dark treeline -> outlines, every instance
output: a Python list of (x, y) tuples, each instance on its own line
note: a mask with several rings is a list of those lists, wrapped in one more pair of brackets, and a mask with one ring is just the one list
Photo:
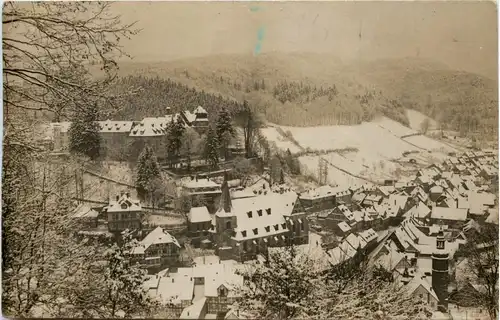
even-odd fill
[(197, 106), (201, 106), (206, 109), (210, 116), (216, 114), (218, 110), (225, 108), (228, 110), (234, 110), (242, 104), (235, 101), (221, 96), (208, 93), (194, 89), (169, 79), (154, 78), (138, 75), (140, 76), (128, 76), (117, 80), (116, 87), (117, 91), (130, 88), (136, 88), (137, 92), (124, 98), (121, 102), (121, 107), (114, 116), (113, 118), (117, 120), (139, 120), (145, 117), (156, 117), (165, 116), (167, 107), (171, 107), (171, 112), (175, 113), (185, 110), (193, 111)]

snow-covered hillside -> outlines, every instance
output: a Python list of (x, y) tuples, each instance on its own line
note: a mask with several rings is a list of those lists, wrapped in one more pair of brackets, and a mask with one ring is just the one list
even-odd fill
[[(448, 153), (458, 151), (449, 145), (422, 135), (416, 130), (406, 127), (395, 121), (384, 117), (381, 117), (373, 121), (351, 126), (342, 125), (336, 126), (301, 127), (289, 127), (272, 125), (261, 130), (268, 140), (275, 143), (278, 148), (283, 150), (290, 149), (291, 153), (306, 152), (299, 158), (304, 170), (310, 174), (317, 175), (319, 158), (325, 159), (329, 165), (328, 172), (328, 181), (333, 184), (355, 184), (363, 182), (362, 178), (378, 181), (393, 178), (409, 169), (417, 169), (422, 166), (437, 161), (441, 161)], [(343, 149), (358, 149), (342, 152), (335, 151)], [(326, 151), (326, 154), (318, 155), (318, 151)], [(291, 142), (290, 136), (297, 142)], [(410, 159), (416, 163), (410, 164)]]

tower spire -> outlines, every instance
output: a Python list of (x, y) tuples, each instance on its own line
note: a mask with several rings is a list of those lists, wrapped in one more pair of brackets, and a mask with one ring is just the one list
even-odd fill
[(223, 210), (227, 213), (231, 212), (232, 206), (228, 183), (227, 171), (224, 171), (224, 180), (221, 189), (222, 192), (219, 206), (219, 210)]

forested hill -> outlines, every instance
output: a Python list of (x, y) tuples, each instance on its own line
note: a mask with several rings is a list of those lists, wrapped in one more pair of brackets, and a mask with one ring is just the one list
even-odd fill
[(450, 128), (466, 132), (483, 131), (491, 133), (497, 131), (497, 90), (496, 81), (473, 74), (451, 70), (442, 65), (417, 59), (386, 60), (352, 64), (346, 64), (330, 56), (319, 54), (281, 54), (275, 53), (256, 56), (236, 55), (224, 55), (157, 63), (128, 63), (120, 65), (120, 85), (140, 85), (144, 90), (126, 101), (119, 116), (140, 118), (146, 116), (163, 115), (163, 110), (169, 105), (175, 110), (203, 105), (210, 111), (223, 106), (233, 107), (234, 101), (241, 102), (245, 99), (260, 109), (268, 121), (284, 125), (299, 126), (338, 124), (352, 124), (371, 119), (380, 113), (404, 124), (408, 123), (405, 112), (405, 108), (413, 108), (439, 120)]
[(224, 107), (231, 111), (241, 104), (234, 99), (227, 98), (219, 94), (213, 94), (187, 86), (169, 79), (164, 79), (157, 77), (133, 76), (126, 76), (118, 79), (116, 86), (118, 90), (128, 88), (135, 88), (136, 92), (125, 97), (120, 103), (120, 107), (117, 113), (113, 114), (113, 118), (119, 120), (137, 120), (147, 117), (156, 117), (165, 116), (168, 106), (173, 113), (179, 112), (187, 109), (192, 111), (198, 106), (202, 106), (208, 111), (209, 115), (214, 115), (219, 109)]

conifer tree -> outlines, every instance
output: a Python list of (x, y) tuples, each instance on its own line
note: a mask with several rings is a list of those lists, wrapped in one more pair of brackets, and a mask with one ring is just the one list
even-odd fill
[(179, 158), (181, 150), (183, 137), (185, 130), (185, 128), (181, 118), (178, 118), (177, 121), (172, 121), (168, 128), (167, 133), (166, 139), (167, 139), (166, 145), (167, 149), (167, 157), (169, 160), (171, 165)]
[(216, 131), (216, 129), (212, 126), (210, 126), (207, 133), (205, 140), (204, 157), (205, 159), (211, 166), (214, 170), (216, 168), (219, 162), (219, 150), (220, 146)]
[(92, 160), (96, 160), (100, 155), (100, 150), (101, 138), (99, 134), (100, 127), (98, 123), (99, 113), (97, 105), (94, 103), (83, 109), (82, 112), (75, 112), (74, 114), (72, 123), (69, 129), (70, 142), (69, 146), (71, 153), (88, 156)]
[(217, 138), (219, 142), (219, 146), (222, 148), (223, 154), (226, 159), (228, 158), (228, 148), (231, 138), (235, 136), (235, 130), (232, 124), (231, 116), (226, 108), (222, 108), (218, 115), (216, 122), (216, 132)]
[(156, 155), (154, 153), (152, 149), (148, 144), (146, 146), (139, 157), (137, 167), (137, 175), (136, 186), (139, 196), (143, 198), (150, 189), (150, 182), (157, 178), (161, 178), (160, 167), (157, 161)]

